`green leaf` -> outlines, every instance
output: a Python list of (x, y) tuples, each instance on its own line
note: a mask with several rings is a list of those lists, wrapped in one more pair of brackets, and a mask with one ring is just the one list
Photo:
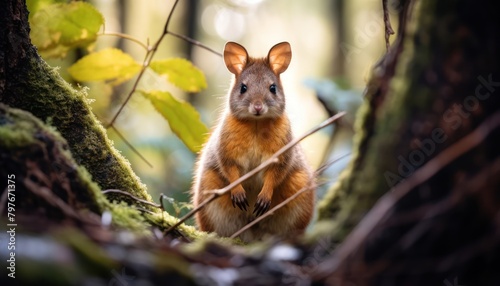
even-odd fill
[(162, 76), (166, 77), (171, 83), (187, 92), (198, 92), (203, 89), (207, 87), (206, 79), (202, 71), (197, 68), (189, 61), (184, 59), (178, 58), (174, 58), (172, 59), (168, 59), (152, 61), (150, 65), (151, 69)]
[(109, 48), (88, 55), (82, 58), (70, 67), (68, 71), (73, 78), (79, 81), (92, 81), (115, 80), (115, 83), (124, 81), (131, 78), (140, 71), (141, 67), (131, 56), (118, 49), (113, 48)]
[(30, 35), (33, 42), (37, 47), (43, 57), (64, 57), (70, 49), (78, 47), (89, 48), (96, 40), (98, 31), (105, 21), (100, 12), (96, 10), (93, 6), (87, 3), (78, 1), (65, 4), (60, 3), (56, 4), (47, 5), (40, 9), (34, 8), (36, 11), (31, 18), (31, 31)]
[(29, 12), (29, 18), (31, 19), (35, 13), (43, 8), (52, 4), (59, 3), (64, 3), (67, 1), (65, 0), (26, 0), (26, 4)]
[(172, 96), (169, 92), (163, 91), (140, 91), (146, 98), (150, 100), (155, 108), (168, 122), (171, 129), (184, 143), (191, 151), (198, 152), (201, 148), (209, 131), (200, 119), (200, 115), (192, 105), (184, 101), (179, 100)]

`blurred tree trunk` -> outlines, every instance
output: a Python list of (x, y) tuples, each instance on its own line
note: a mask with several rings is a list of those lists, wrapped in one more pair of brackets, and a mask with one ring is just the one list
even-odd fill
[[(468, 285), (500, 285), (500, 276), (493, 265), (499, 265), (500, 249), (499, 243), (500, 185), (500, 52), (500, 21), (493, 1), (439, 1), (403, 1), (401, 32), (391, 49), (374, 70), (371, 80), (366, 90), (366, 101), (360, 114), (355, 149), (355, 159), (338, 184), (331, 189), (320, 210), (320, 220), (334, 220), (333, 241), (344, 241), (333, 260), (319, 267), (330, 277), (325, 281), (339, 285), (351, 283), (362, 285), (375, 281), (377, 285), (440, 285), (444, 282)], [(373, 205), (385, 194), (384, 198), (369, 212)]]

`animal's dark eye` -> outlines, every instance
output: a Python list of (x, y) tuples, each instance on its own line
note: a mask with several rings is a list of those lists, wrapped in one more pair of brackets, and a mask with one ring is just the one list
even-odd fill
[(275, 84), (271, 84), (269, 88), (270, 92), (274, 94), (276, 94), (276, 85)]
[(241, 84), (240, 89), (240, 94), (244, 94), (247, 90), (247, 86), (245, 84)]

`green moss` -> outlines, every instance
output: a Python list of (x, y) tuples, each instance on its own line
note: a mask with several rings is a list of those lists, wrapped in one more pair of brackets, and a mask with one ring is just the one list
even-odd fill
[(18, 115), (16, 110), (13, 114), (7, 115), (4, 112), (2, 115), (5, 121), (4, 124), (0, 125), (0, 146), (4, 148), (22, 147), (33, 143), (33, 136), (32, 138), (33, 130), (34, 125), (24, 121), (20, 123), (16, 123), (15, 119)]
[[(114, 226), (131, 230), (146, 235), (151, 235), (150, 224), (165, 228), (173, 224), (177, 219), (166, 213), (156, 213), (145, 216), (138, 210), (124, 202), (111, 202), (102, 194), (101, 189), (92, 179), (92, 175), (82, 166), (78, 166), (72, 157), (65, 140), (59, 133), (29, 113), (18, 109), (11, 108), (0, 103), (0, 152), (3, 156), (0, 161), (5, 169), (1, 172), (15, 172), (20, 184), (26, 171), (26, 160), (34, 161), (46, 173), (48, 178), (52, 177), (51, 173), (58, 172), (58, 176), (65, 176), (71, 179), (70, 188), (77, 196), (80, 205), (98, 213), (106, 211), (110, 212)], [(183, 225), (178, 228), (186, 236), (193, 238), (202, 237), (203, 233), (196, 231), (194, 227)], [(24, 201), (30, 201), (31, 193), (23, 194)], [(53, 185), (52, 189), (57, 195), (58, 185)], [(68, 170), (66, 174), (59, 173), (61, 169)], [(61, 184), (57, 180), (54, 184)]]
[(89, 273), (96, 273), (107, 274), (109, 270), (118, 267), (118, 264), (112, 259), (95, 243), (89, 239), (90, 238), (74, 228), (66, 228), (53, 234), (62, 243), (72, 248), (78, 256), (81, 265), (86, 267)]
[[(120, 228), (128, 229), (140, 234), (150, 236), (150, 226), (154, 225), (162, 229), (166, 229), (178, 220), (166, 212), (144, 213), (122, 201), (112, 202), (105, 197), (98, 186), (92, 179), (92, 175), (82, 166), (78, 166), (72, 157), (65, 140), (59, 133), (29, 113), (18, 109), (11, 108), (0, 103), (0, 153), (4, 157), (0, 161), (1, 165), (6, 168), (1, 172), (15, 172), (18, 179), (22, 180), (26, 167), (26, 159), (34, 162), (47, 173), (47, 177), (51, 177), (51, 172), (58, 172), (54, 167), (53, 163), (57, 160), (56, 164), (59, 169), (68, 170), (67, 177), (71, 179), (71, 191), (77, 194), (78, 201), (80, 205), (100, 214), (105, 211), (110, 212), (113, 225)], [(178, 229), (182, 234), (190, 239), (205, 237), (206, 233), (197, 231), (194, 227), (182, 224)], [(23, 195), (25, 201), (29, 201), (33, 194), (27, 193)], [(54, 185), (52, 189), (56, 194), (59, 186)], [(42, 154), (49, 154), (38, 158)], [(47, 147), (51, 144), (55, 147)], [(59, 177), (64, 175), (57, 173)]]
[[(61, 134), (65, 138), (76, 161), (87, 169), (92, 175), (93, 180), (103, 189), (119, 189), (130, 193), (137, 197), (150, 201), (152, 200), (144, 185), (132, 170), (130, 164), (113, 146), (113, 142), (107, 138), (106, 131), (92, 112), (87, 97), (86, 89), (76, 90), (61, 78), (56, 69), (50, 67), (35, 54), (29, 59), (29, 66), (25, 67), (25, 74), (19, 77), (20, 82), (11, 86), (11, 89), (6, 91), (2, 101), (11, 106), (26, 110), (46, 122), (50, 122)], [(112, 199), (134, 203), (127, 197), (111, 194)], [(157, 210), (150, 208), (151, 212)]]
[[(398, 175), (399, 156), (407, 156), (410, 152), (412, 122), (417, 122), (421, 116), (426, 116), (432, 112), (431, 104), (436, 100), (436, 91), (421, 83), (433, 59), (432, 43), (438, 40), (435, 34), (428, 31), (436, 31), (434, 17), (440, 17), (436, 13), (437, 4), (431, 1), (415, 5), (411, 21), (406, 27), (406, 36), (403, 43), (404, 48), (397, 58), (395, 74), (390, 80), (378, 77), (380, 73), (373, 74), (367, 89), (364, 102), (357, 116), (356, 127), (356, 134), (353, 150), (353, 159), (347, 169), (343, 173), (338, 183), (333, 186), (320, 204), (319, 213), (320, 220), (333, 218), (336, 237), (342, 240), (381, 196), (393, 187), (387, 182), (385, 175), (388, 172)], [(382, 94), (381, 82), (389, 81), (389, 88), (386, 94)]]
[[(89, 205), (93, 205), (90, 209), (99, 213), (106, 211), (111, 212), (114, 225), (150, 234), (148, 227), (152, 224), (162, 227), (176, 219), (166, 213), (165, 220), (160, 221), (161, 211), (153, 207), (139, 204), (133, 199), (121, 194), (111, 193), (103, 195), (100, 190), (115, 189), (125, 191), (139, 198), (153, 202), (145, 186), (133, 171), (128, 160), (122, 156), (118, 150), (114, 148), (113, 143), (107, 136), (106, 130), (92, 112), (85, 88), (75, 89), (60, 77), (57, 70), (51, 67), (37, 55), (35, 49), (27, 50), (25, 65), (16, 70), (15, 82), (11, 82), (3, 94), (1, 100), (10, 106), (27, 111), (54, 127), (39, 127), (56, 137), (55, 141), (66, 142), (69, 148), (61, 148), (60, 152), (65, 153), (65, 158), (71, 158), (71, 167), (77, 169), (78, 176), (79, 198)], [(32, 127), (22, 125), (27, 123), (23, 120), (19, 120), (15, 128), (9, 128), (7, 124), (0, 124), (0, 136), (5, 139), (2, 144), (9, 149), (14, 146), (29, 145), (33, 142)], [(196, 237), (202, 235), (193, 228), (181, 226), (180, 230)], [(145, 216), (133, 207), (135, 204), (156, 214), (156, 216)]]
[[(15, 173), (21, 193), (24, 189), (22, 185), (28, 168), (27, 162), (44, 172), (47, 178), (56, 178), (51, 183), (51, 189), (57, 196), (69, 190), (73, 192), (80, 206), (99, 213), (107, 210), (111, 212), (114, 225), (136, 231), (148, 233), (147, 229), (148, 225), (139, 211), (123, 203), (116, 204), (109, 201), (102, 193), (98, 185), (92, 181), (92, 177), (85, 168), (76, 164), (68, 148), (65, 139), (56, 131), (29, 113), (18, 109), (11, 108), (0, 103), (0, 153), (2, 157), (0, 161), (4, 168), (1, 172)], [(35, 201), (40, 200), (27, 191), (23, 196), (23, 202)], [(66, 178), (70, 180), (68, 187), (63, 185)]]
[[(106, 245), (102, 246), (88, 237), (86, 233), (78, 229), (70, 227), (64, 227), (48, 233), (43, 236), (24, 234), (24, 239), (31, 244), (58, 252), (58, 255), (52, 255), (42, 252), (34, 252), (24, 251), (18, 262), (18, 272), (16, 278), (20, 285), (75, 285), (86, 284), (99, 285), (132, 284), (136, 285), (149, 284), (157, 284), (161, 281), (166, 281), (170, 285), (195, 285), (193, 279), (189, 261), (181, 254), (170, 249), (164, 250), (158, 248), (154, 251), (150, 250), (151, 245), (140, 243), (133, 245), (114, 244), (110, 247)], [(133, 237), (134, 241), (141, 242), (140, 238)], [(41, 255), (45, 259), (40, 259)]]
[[(147, 220), (151, 222), (155, 225), (159, 227), (163, 230), (167, 229), (172, 225), (178, 222), (178, 218), (170, 215), (166, 212), (160, 213), (146, 213), (145, 216)], [(196, 230), (196, 228), (185, 224), (181, 224), (176, 230), (181, 231), (183, 235), (187, 236), (191, 239), (196, 239), (206, 237), (207, 233), (200, 231)]]
[(367, 90), (363, 103), (357, 111), (356, 119), (354, 126), (354, 133), (352, 153), (352, 158), (348, 166), (340, 175), (337, 181), (325, 195), (318, 205), (318, 220), (325, 220), (330, 219), (335, 216), (344, 206), (341, 205), (343, 201), (353, 189), (353, 185), (357, 180), (359, 176), (357, 172), (364, 158), (361, 146), (365, 146), (370, 139), (370, 131), (375, 112), (370, 106), (370, 102), (369, 98), (376, 92), (378, 85), (375, 79), (372, 78), (371, 83), (367, 86), (372, 87)]

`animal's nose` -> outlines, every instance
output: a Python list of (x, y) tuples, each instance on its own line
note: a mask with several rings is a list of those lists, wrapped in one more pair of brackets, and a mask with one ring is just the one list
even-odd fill
[(263, 107), (263, 106), (261, 102), (258, 102), (254, 104), (254, 108), (256, 112), (258, 112), (262, 111)]

